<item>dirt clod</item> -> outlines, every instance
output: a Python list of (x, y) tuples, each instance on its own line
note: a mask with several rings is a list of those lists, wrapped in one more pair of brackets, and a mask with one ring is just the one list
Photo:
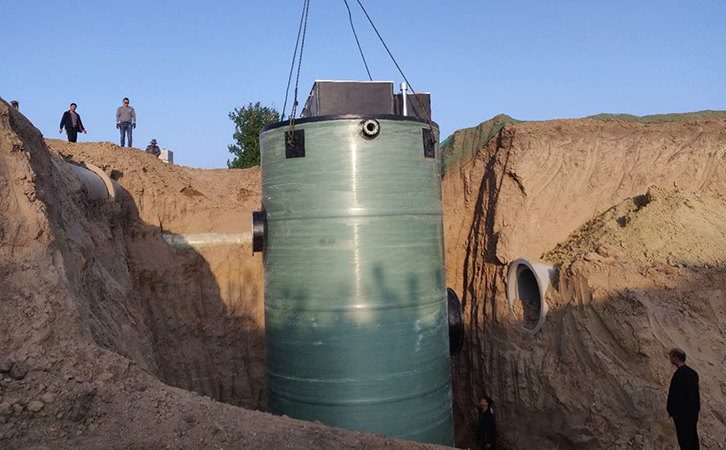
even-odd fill
[(6, 373), (10, 371), (12, 367), (12, 363), (9, 359), (0, 357), (0, 373)]
[(42, 410), (45, 405), (42, 401), (32, 400), (34, 401), (29, 402), (28, 405), (28, 410), (32, 412), (36, 413)]
[(25, 364), (21, 362), (16, 361), (12, 365), (8, 373), (9, 377), (15, 380), (21, 380), (25, 378), (29, 371), (29, 367)]

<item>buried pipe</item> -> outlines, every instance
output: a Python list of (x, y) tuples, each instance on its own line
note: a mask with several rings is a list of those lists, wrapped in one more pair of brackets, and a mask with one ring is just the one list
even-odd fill
[(526, 259), (520, 258), (509, 264), (506, 287), (506, 296), (510, 311), (518, 319), (519, 315), (515, 312), (515, 308), (522, 309), (521, 321), (517, 325), (521, 332), (531, 334), (537, 333), (545, 323), (548, 310), (548, 306), (545, 300), (545, 296), (550, 285), (551, 278), (555, 273), (555, 268), (547, 263), (532, 263)]
[(113, 180), (101, 169), (94, 165), (86, 163), (82, 166), (72, 163), (64, 161), (59, 162), (52, 158), (52, 163), (59, 172), (63, 173), (63, 167), (68, 167), (87, 190), (89, 198), (95, 200), (105, 200), (116, 201), (120, 191), (119, 185)]
[(73, 172), (86, 187), (90, 198), (95, 199), (107, 200), (115, 201), (118, 191), (118, 185), (106, 175), (104, 171), (93, 165), (87, 163), (85, 168), (74, 164), (68, 164)]
[(199, 249), (225, 245), (248, 245), (252, 243), (252, 233), (224, 234), (211, 233), (193, 234), (179, 234), (163, 232), (162, 237), (169, 245), (178, 250)]

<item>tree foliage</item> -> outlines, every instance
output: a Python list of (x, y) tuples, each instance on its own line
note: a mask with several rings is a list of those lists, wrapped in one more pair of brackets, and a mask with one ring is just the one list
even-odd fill
[(235, 155), (233, 160), (228, 160), (227, 164), (229, 168), (247, 168), (260, 165), (260, 144), (259, 135), (262, 128), (270, 124), (281, 121), (280, 113), (273, 107), (261, 106), (260, 102), (255, 103), (251, 103), (240, 108), (235, 108), (228, 116), (235, 124), (235, 130), (233, 137), (235, 144), (229, 145), (228, 148), (229, 152)]

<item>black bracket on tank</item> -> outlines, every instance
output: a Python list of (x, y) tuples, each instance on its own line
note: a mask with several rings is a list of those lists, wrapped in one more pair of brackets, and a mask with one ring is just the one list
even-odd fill
[(264, 208), (260, 211), (252, 211), (252, 246), (253, 254), (264, 250), (267, 232), (267, 227), (266, 214)]
[(286, 158), (301, 158), (305, 157), (305, 141), (304, 130), (294, 130), (292, 137), (289, 134), (289, 132), (285, 132), (285, 150)]
[(435, 158), (435, 143), (433, 135), (431, 129), (425, 128), (423, 130), (422, 128), (424, 157), (429, 158)]
[(459, 353), (463, 345), (465, 338), (465, 331), (463, 321), (463, 317), (462, 307), (457, 295), (453, 289), (447, 287), (448, 317), (449, 333), (450, 355), (454, 356)]

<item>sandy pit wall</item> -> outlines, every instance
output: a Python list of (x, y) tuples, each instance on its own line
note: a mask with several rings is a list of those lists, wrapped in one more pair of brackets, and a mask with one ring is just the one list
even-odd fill
[[(264, 322), (261, 257), (252, 255), (250, 239), (251, 210), (260, 208), (259, 169), (241, 170), (199, 170), (166, 164), (151, 155), (133, 148), (120, 148), (110, 143), (85, 143), (75, 144), (49, 139), (47, 145), (67, 160), (92, 163), (105, 170), (125, 191), (127, 204), (137, 218), (126, 240), (130, 274), (130, 297), (140, 309), (147, 330), (137, 337), (151, 349), (144, 354), (132, 356), (167, 384), (200, 393), (220, 401), (255, 409), (265, 409)], [(189, 246), (171, 247), (163, 237), (184, 241), (200, 241)], [(125, 342), (103, 342), (111, 348), (124, 350)]]
[[(723, 392), (724, 380), (713, 365), (723, 364), (723, 354), (715, 351), (723, 341), (724, 290), (714, 269), (703, 268), (679, 269), (669, 274), (676, 282), (665, 287), (659, 276), (635, 276), (645, 268), (628, 265), (613, 270), (613, 280), (589, 275), (601, 269), (585, 261), (577, 271), (561, 273), (558, 284), (563, 293), (547, 299), (551, 310), (545, 327), (535, 336), (520, 333), (507, 306), (504, 283), (507, 264), (518, 257), (537, 259), (589, 220), (627, 198), (644, 194), (651, 185), (697, 191), (722, 199), (726, 194), (726, 120), (646, 125), (616, 121), (600, 122), (584, 119), (506, 125), (489, 143), (482, 143), (475, 158), (446, 174), (443, 185), (447, 272), (447, 282), (461, 296), (468, 336), (461, 354), (453, 359), (455, 410), (458, 445), (469, 446), (474, 440), (477, 398), (486, 394), (495, 398), (501, 440), (505, 448), (671, 448), (676, 440), (664, 407), (671, 369), (664, 355), (669, 347), (682, 346), (692, 357), (692, 365), (701, 369), (703, 393)], [(720, 410), (723, 394), (702, 412), (702, 428), (709, 426), (703, 441), (705, 448), (723, 448), (724, 418)], [(677, 322), (679, 311), (695, 323), (685, 327)]]

